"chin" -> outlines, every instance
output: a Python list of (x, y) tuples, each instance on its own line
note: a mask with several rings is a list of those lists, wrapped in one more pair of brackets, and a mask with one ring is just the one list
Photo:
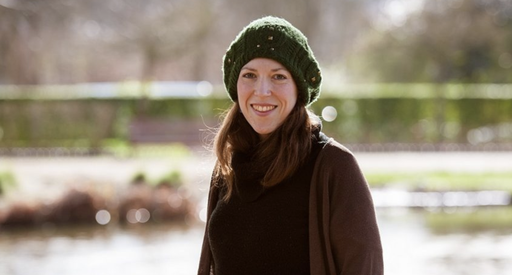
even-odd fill
[(272, 130), (255, 130), (256, 133), (261, 136), (266, 136), (273, 132)]

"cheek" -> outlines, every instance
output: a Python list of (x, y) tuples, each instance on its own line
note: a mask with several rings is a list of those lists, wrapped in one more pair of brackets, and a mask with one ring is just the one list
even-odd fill
[(248, 102), (249, 96), (248, 90), (246, 85), (239, 83), (237, 85), (237, 100), (240, 111), (244, 116), (246, 115), (248, 111), (248, 106), (245, 104)]
[(293, 92), (290, 98), (290, 103), (291, 101), (292, 109), (296, 104), (298, 99), (297, 96), (297, 92), (295, 92), (297, 91)]
[(239, 81), (237, 84), (237, 95), (239, 99), (246, 98), (247, 98), (248, 92), (250, 90), (247, 84), (242, 83), (244, 82)]
[(288, 107), (290, 110), (294, 108), (294, 107), (297, 103), (298, 99), (297, 95), (298, 93), (297, 89), (293, 86), (294, 87), (290, 87), (286, 94), (286, 98)]
[(287, 111), (287, 116), (292, 112), (294, 108), (297, 103), (296, 100), (292, 100), (294, 101), (290, 101), (288, 102)]

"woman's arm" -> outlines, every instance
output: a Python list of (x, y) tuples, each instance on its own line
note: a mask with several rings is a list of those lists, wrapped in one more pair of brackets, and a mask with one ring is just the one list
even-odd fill
[(213, 259), (210, 248), (209, 243), (208, 233), (209, 223), (210, 217), (214, 209), (217, 204), (219, 196), (219, 190), (217, 184), (215, 184), (214, 176), (212, 176), (208, 198), (207, 209), (207, 216), (205, 230), (201, 252), (200, 257), (198, 271), (198, 275), (213, 275), (212, 266), (213, 268)]
[(319, 161), (320, 180), (327, 184), (328, 190), (322, 202), (324, 209), (328, 209), (328, 218), (324, 218), (324, 226), (328, 230), (330, 247), (337, 274), (350, 275), (383, 275), (383, 261), (382, 248), (375, 210), (369, 187), (353, 154), (348, 149), (332, 140), (326, 146)]

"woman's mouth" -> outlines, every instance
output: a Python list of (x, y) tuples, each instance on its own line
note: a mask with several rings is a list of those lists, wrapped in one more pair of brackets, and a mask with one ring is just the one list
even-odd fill
[(277, 108), (277, 105), (265, 105), (251, 104), (251, 107), (255, 110), (259, 112), (268, 112), (273, 110)]

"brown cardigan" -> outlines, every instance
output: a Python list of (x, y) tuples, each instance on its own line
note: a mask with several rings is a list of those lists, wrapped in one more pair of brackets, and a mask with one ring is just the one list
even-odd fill
[[(310, 191), (309, 232), (310, 238), (310, 267), (312, 275), (383, 275), (383, 259), (381, 242), (372, 199), (368, 185), (352, 153), (346, 148), (332, 139), (329, 139), (319, 154), (314, 169)], [(208, 225), (206, 227), (199, 265), (198, 275), (213, 275), (213, 258), (210, 250), (208, 236)], [(217, 203), (218, 190), (213, 184), (210, 188), (207, 216), (207, 225), (211, 214)]]

